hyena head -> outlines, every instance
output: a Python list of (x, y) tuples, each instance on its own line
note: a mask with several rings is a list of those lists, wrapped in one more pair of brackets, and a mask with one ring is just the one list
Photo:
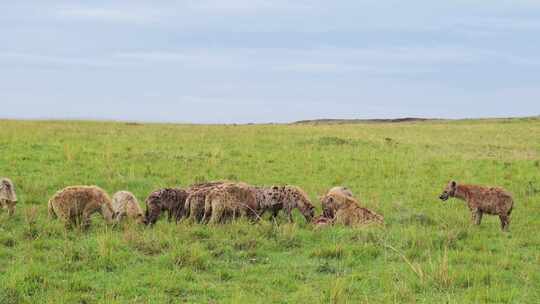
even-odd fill
[(8, 201), (16, 202), (17, 198), (13, 184), (10, 179), (4, 178), (0, 180), (0, 199)]
[(293, 200), (296, 201), (296, 205), (299, 210), (308, 222), (310, 222), (314, 216), (315, 210), (315, 209), (308, 196), (304, 191), (298, 188), (293, 187), (291, 195)]
[(309, 200), (304, 202), (302, 207), (300, 209), (301, 212), (307, 221), (309, 222), (314, 218), (315, 214), (315, 207), (314, 207)]
[(104, 202), (106, 203), (101, 204), (101, 212), (103, 216), (107, 223), (112, 224), (114, 223), (115, 213), (112, 206), (109, 202)]
[(161, 191), (157, 191), (152, 193), (148, 196), (148, 197), (145, 202), (146, 206), (146, 209), (144, 218), (143, 223), (147, 225), (151, 225), (155, 224), (160, 215), (163, 208), (161, 198)]
[(450, 181), (445, 188), (442, 193), (439, 197), (442, 201), (446, 201), (447, 200), (451, 197), (454, 197), (457, 189), (457, 182), (455, 181)]
[(325, 195), (320, 199), (321, 205), (323, 209), (323, 216), (329, 218), (334, 218), (334, 212), (337, 208), (337, 202), (333, 196), (334, 195)]

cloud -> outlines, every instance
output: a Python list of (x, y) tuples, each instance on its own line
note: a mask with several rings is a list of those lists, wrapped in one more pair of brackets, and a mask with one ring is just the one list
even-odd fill
[(389, 47), (367, 48), (352, 48), (324, 47), (307, 49), (297, 48), (244, 48), (188, 49), (180, 51), (148, 51), (119, 53), (115, 55), (117, 58), (157, 63), (180, 63), (197, 66), (232, 67), (254, 66), (307, 71), (326, 71), (363, 69), (364, 66), (389, 65), (400, 66), (400, 69), (412, 66), (418, 66), (482, 64), (500, 62), (518, 65), (540, 64), (540, 60), (535, 57), (516, 56), (506, 52), (487, 49), (472, 48), (455, 46), (439, 46), (437, 47)]
[(146, 4), (135, 1), (121, 2), (123, 1), (116, 2), (112, 5), (96, 7), (97, 6), (67, 6), (54, 9), (54, 14), (62, 18), (68, 18), (76, 20), (89, 20), (128, 23), (157, 23), (198, 24), (197, 20), (204, 18), (220, 18), (226, 16), (252, 16), (255, 14), (264, 14), (286, 12), (298, 12), (311, 8), (307, 5), (281, 0), (252, 0), (248, 1), (244, 0), (231, 0), (227, 1), (215, 0), (199, 0), (197, 1), (179, 1), (159, 6)]
[(70, 55), (59, 56), (20, 52), (0, 52), (0, 65), (69, 66), (74, 66), (98, 68), (147, 68), (151, 69), (181, 67), (193, 70), (236, 71), (240, 70), (309, 73), (360, 73), (379, 76), (402, 76), (435, 73), (446, 67), (463, 66), (477, 66), (499, 64), (532, 68), (540, 66), (540, 60), (535, 56), (522, 56), (498, 50), (453, 46), (439, 46), (435, 47), (382, 47), (362, 48), (330, 47), (308, 48), (241, 48), (235, 47), (213, 48), (186, 48), (181, 50), (167, 49), (150, 49), (142, 51), (128, 51), (78, 56)]
[(157, 21), (165, 16), (162, 11), (149, 8), (130, 8), (126, 7), (122, 8), (106, 8), (84, 7), (73, 7), (69, 8), (60, 8), (55, 12), (61, 17), (76, 19), (96, 20), (112, 22), (144, 23), (153, 22)]

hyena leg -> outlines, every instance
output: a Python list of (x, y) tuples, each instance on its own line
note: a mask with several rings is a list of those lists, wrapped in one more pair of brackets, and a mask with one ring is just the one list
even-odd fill
[(177, 224), (184, 219), (185, 215), (184, 209), (183, 211), (181, 208), (178, 208), (175, 213), (175, 217), (176, 223)]
[(76, 228), (78, 227), (79, 219), (77, 215), (69, 215), (65, 217), (65, 227), (68, 228)]
[(483, 212), (479, 210), (475, 210), (474, 212), (473, 210), (473, 220), (476, 225), (480, 225), (482, 220)]
[(289, 223), (292, 223), (293, 221), (292, 209), (288, 208), (284, 211), (286, 212)]
[(74, 220), (70, 219), (72, 218), (67, 218), (66, 220), (65, 218), (64, 225), (65, 229), (70, 229), (74, 227), (75, 227), (74, 224)]
[(222, 221), (224, 212), (223, 208), (213, 204), (209, 222), (207, 223), (210, 224), (218, 224)]
[(255, 212), (255, 210), (249, 208), (248, 207), (246, 211), (245, 209), (245, 215), (249, 220), (252, 224), (253, 223), (257, 222), (260, 216)]
[(509, 227), (510, 219), (509, 215), (501, 215), (499, 216), (501, 224), (501, 229), (504, 231), (508, 231)]
[[(186, 216), (187, 220), (192, 223), (198, 223), (202, 220), (199, 219), (199, 215), (197, 211), (193, 208), (194, 209), (190, 210), (189, 215)], [(204, 210), (203, 213), (204, 215)]]
[(200, 206), (198, 209), (194, 211), (195, 219), (195, 220), (197, 223), (201, 223), (203, 220), (205, 213), (205, 212), (204, 208), (200, 208)]
[(16, 203), (14, 202), (9, 201), (7, 202), (6, 203), (9, 217), (10, 216), (12, 216), (15, 212), (16, 207)]
[(206, 224), (211, 220), (212, 216), (212, 209), (210, 208), (205, 208), (205, 210), (202, 218), (201, 223)]
[(81, 228), (85, 230), (89, 228), (90, 224), (90, 218), (92, 213), (88, 212), (83, 212), (82, 217), (81, 215), (80, 220)]
[(279, 212), (279, 210), (275, 209), (274, 208), (271, 212), (271, 216), (272, 220), (276, 220)]

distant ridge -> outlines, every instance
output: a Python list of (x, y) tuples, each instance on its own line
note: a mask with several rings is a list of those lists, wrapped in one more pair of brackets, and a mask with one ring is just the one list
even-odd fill
[(450, 119), (434, 118), (424, 118), (410, 117), (387, 119), (324, 119), (302, 120), (296, 121), (290, 124), (342, 124), (377, 123), (398, 123), (419, 122), (442, 121), (460, 121), (481, 120), (479, 121), (488, 120), (524, 120), (522, 119), (530, 120), (528, 119), (536, 120), (540, 119), (540, 115), (538, 116), (513, 117), (475, 118)]
[(421, 122), (428, 121), (443, 120), (441, 119), (426, 118), (404, 117), (406, 118), (382, 119), (324, 119), (304, 120), (296, 121), (291, 124), (344, 124), (365, 123), (393, 123), (416, 122)]

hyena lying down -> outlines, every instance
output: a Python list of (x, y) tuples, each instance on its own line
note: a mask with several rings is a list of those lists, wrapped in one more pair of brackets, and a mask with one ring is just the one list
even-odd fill
[(513, 199), (511, 194), (502, 188), (494, 187), (489, 187), (474, 185), (463, 185), (459, 184), (455, 181), (450, 181), (440, 196), (441, 200), (445, 201), (452, 197), (466, 201), (472, 214), (472, 218), (475, 224), (479, 225), (481, 222), (483, 214), (498, 215), (501, 223), (501, 229), (504, 231), (508, 231), (510, 222), (510, 217), (513, 207)]
[(323, 210), (323, 217), (321, 218), (331, 219), (331, 223), (335, 223), (350, 226), (358, 226), (372, 223), (379, 224), (384, 224), (384, 217), (381, 215), (369, 209), (360, 206), (360, 203), (354, 198), (343, 193), (334, 191), (331, 191), (321, 199), (321, 203)]

